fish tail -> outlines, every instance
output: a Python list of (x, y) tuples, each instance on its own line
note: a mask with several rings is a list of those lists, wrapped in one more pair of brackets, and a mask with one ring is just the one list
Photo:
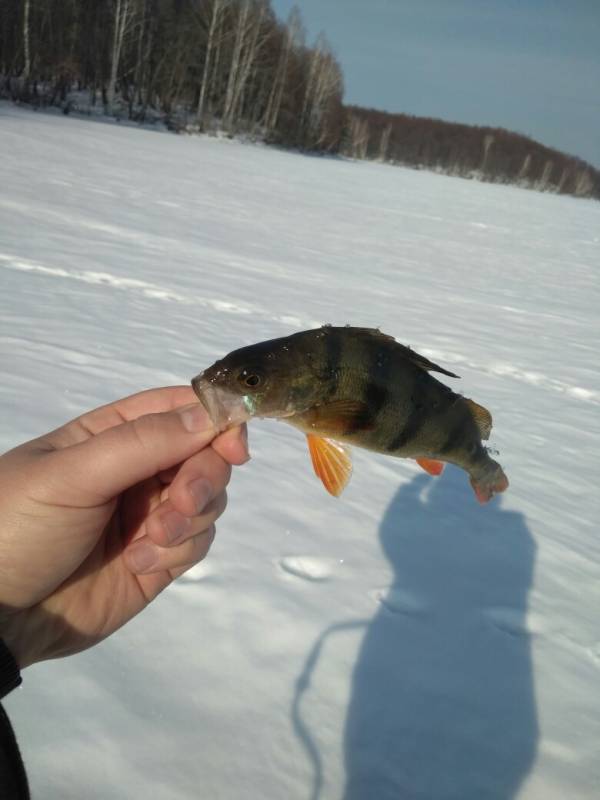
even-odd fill
[(471, 473), (470, 478), (470, 482), (478, 501), (482, 504), (487, 503), (494, 495), (505, 491), (509, 487), (509, 482), (500, 464), (488, 457), (483, 470), (478, 470), (476, 474)]

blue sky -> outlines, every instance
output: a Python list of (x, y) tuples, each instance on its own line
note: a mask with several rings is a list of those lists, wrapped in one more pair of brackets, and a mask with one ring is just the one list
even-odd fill
[[(474, 124), (498, 126), (526, 134), (548, 145), (581, 157), (600, 168), (600, 0), (297, 0), (311, 44), (320, 30), (325, 32), (344, 70), (347, 103)], [(280, 18), (286, 18), (294, 0), (271, 0), (274, 9)]]

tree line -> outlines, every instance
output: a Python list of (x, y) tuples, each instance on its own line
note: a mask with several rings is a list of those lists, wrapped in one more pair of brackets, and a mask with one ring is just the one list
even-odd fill
[(600, 172), (579, 159), (564, 154), (506, 130), (464, 125), (343, 105), (343, 72), (323, 33), (309, 46), (300, 14), (295, 7), (285, 23), (277, 19), (268, 0), (0, 0), (0, 96), (37, 106), (58, 104), (66, 114), (73, 110), (101, 113), (142, 121), (163, 120), (172, 130), (223, 131), (231, 135), (247, 134), (283, 146), (386, 162), (496, 182), (514, 183), (531, 188), (600, 198)]
[(347, 122), (342, 150), (355, 157), (382, 161), (492, 182), (516, 184), (528, 188), (600, 199), (600, 172), (582, 160), (547, 147), (525, 136), (498, 128), (474, 126), (400, 114), (395, 114), (353, 106), (346, 108)]
[(309, 48), (298, 9), (293, 10), (285, 24), (277, 20), (268, 0), (2, 0), (0, 7), (0, 73), (3, 77), (3, 94), (27, 103), (61, 105), (65, 111), (86, 107), (141, 121), (162, 118), (174, 129), (221, 130), (234, 134), (249, 132), (275, 143), (311, 150), (336, 151), (343, 121), (343, 81), (340, 67), (323, 35)]

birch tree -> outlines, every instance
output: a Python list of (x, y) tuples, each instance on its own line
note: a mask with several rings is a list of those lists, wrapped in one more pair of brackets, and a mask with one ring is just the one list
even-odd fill
[(298, 47), (303, 43), (304, 32), (299, 9), (295, 5), (290, 13), (283, 38), (283, 42), (270, 92), (268, 97), (264, 119), (264, 125), (269, 132), (276, 129), (287, 79), (288, 68), (291, 52), (294, 47)]
[(368, 120), (366, 119), (360, 119), (356, 114), (351, 114), (349, 120), (350, 153), (353, 158), (363, 159), (366, 157), (370, 134)]
[(540, 187), (542, 191), (548, 190), (551, 176), (554, 164), (552, 160), (548, 159), (544, 165), (543, 172), (540, 181)]
[(265, 40), (262, 35), (263, 24), (266, 13), (268, 0), (254, 0), (251, 7), (252, 11), (247, 29), (247, 33), (241, 56), (238, 73), (233, 92), (233, 96), (228, 121), (226, 118), (226, 126), (230, 127), (243, 116), (245, 93), (259, 55)]
[(519, 172), (517, 176), (517, 181), (522, 181), (526, 179), (530, 168), (532, 159), (529, 152), (525, 157), (521, 166)]
[[(206, 47), (202, 76), (196, 113), (196, 117), (199, 124), (202, 125), (205, 109), (206, 99), (210, 80), (211, 70), (213, 66), (213, 54), (216, 49), (218, 33), (223, 13), (227, 6), (229, 0), (212, 0), (207, 34)], [(218, 64), (215, 57), (214, 68), (218, 68)]]
[(115, 94), (117, 77), (123, 44), (126, 33), (132, 24), (134, 9), (132, 0), (113, 0), (114, 15), (113, 16), (114, 22), (111, 55), (111, 63), (110, 76), (106, 94), (106, 113), (112, 114)]
[(481, 172), (485, 174), (488, 163), (488, 159), (490, 150), (496, 138), (491, 134), (485, 134), (483, 141), (483, 156), (480, 168)]
[(247, 20), (249, 16), (249, 12), (250, 4), (249, 0), (243, 0), (237, 16), (237, 20), (235, 30), (235, 38), (233, 47), (225, 96), (223, 114), (224, 120), (229, 119), (233, 98), (233, 94), (241, 57), (243, 42), (246, 31)]
[(149, 12), (148, 7), (148, 0), (142, 0), (138, 29), (136, 55), (136, 62), (134, 74), (134, 91), (131, 92), (129, 114), (132, 118), (134, 98), (137, 98), (137, 102), (142, 106), (142, 90), (145, 80), (145, 74), (148, 64), (148, 49), (145, 43), (147, 37)]
[(228, 130), (233, 130), (243, 110), (244, 92), (254, 64), (258, 54), (264, 42), (261, 37), (261, 33), (264, 19), (268, 5), (268, 0), (244, 0), (239, 12), (235, 28), (235, 36), (223, 111), (223, 125)]
[(578, 171), (576, 175), (574, 195), (582, 197), (586, 197), (591, 196), (594, 187), (592, 178), (588, 169), (586, 168)]
[(379, 151), (379, 159), (384, 162), (387, 160), (390, 140), (392, 129), (392, 124), (389, 122), (382, 132), (381, 135)]
[(320, 34), (311, 56), (308, 77), (301, 116), (301, 125), (303, 132), (304, 144), (310, 147), (323, 146), (327, 149), (329, 135), (327, 115), (332, 103), (337, 101), (341, 102), (342, 84), (341, 71), (331, 51), (324, 35)]
[(30, 0), (25, 0), (23, 14), (23, 36), (24, 58), (24, 65), (23, 76), (26, 81), (29, 79), (31, 68), (30, 43)]

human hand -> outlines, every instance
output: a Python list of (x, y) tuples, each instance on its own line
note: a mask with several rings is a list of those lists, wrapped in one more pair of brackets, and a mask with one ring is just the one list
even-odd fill
[(235, 428), (219, 436), (189, 387), (180, 386), (142, 392), (93, 411), (44, 436), (20, 446), (0, 457), (0, 635), (22, 668), (37, 661), (71, 654), (101, 641), (142, 610), (171, 581), (206, 556), (215, 534), (214, 521), (224, 512), (231, 465), (243, 464), (248, 459), (245, 428)]

